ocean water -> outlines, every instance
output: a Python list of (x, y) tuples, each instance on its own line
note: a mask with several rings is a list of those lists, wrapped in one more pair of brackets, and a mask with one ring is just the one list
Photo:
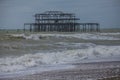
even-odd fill
[(38, 40), (43, 37), (52, 37), (61, 38), (59, 37), (68, 38), (77, 38), (87, 40), (120, 40), (120, 36), (119, 38), (113, 37), (116, 35), (120, 35), (120, 33), (96, 33), (92, 34), (88, 33), (83, 33), (77, 34), (79, 33), (76, 33), (72, 34), (32, 34), (28, 35), (22, 34), (11, 34), (11, 36), (16, 37), (21, 37), (27, 39)]
[[(120, 33), (85, 33), (63, 34), (58, 33), (56, 34), (48, 34), (39, 33), (35, 34), (27, 34), (29, 35), (23, 34), (5, 34), (6, 37), (3, 39), (1, 39), (0, 46), (0, 55), (3, 57), (0, 57), (0, 74), (5, 73), (17, 72), (27, 70), (27, 69), (36, 67), (45, 66), (47, 65), (48, 67), (54, 65), (66, 65), (66, 66), (73, 63), (96, 62), (94, 61), (120, 61), (120, 44), (114, 44), (114, 42), (120, 42)], [(108, 41), (110, 45), (108, 45), (104, 42)], [(93, 43), (95, 42), (99, 42), (100, 43), (99, 44)], [(102, 44), (100, 44), (101, 43), (102, 41)]]

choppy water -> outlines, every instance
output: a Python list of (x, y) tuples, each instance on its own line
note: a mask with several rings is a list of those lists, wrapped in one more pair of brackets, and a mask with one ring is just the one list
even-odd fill
[[(0, 55), (2, 56), (0, 59), (0, 73), (5, 72), (14, 72), (22, 70), (25, 70), (29, 68), (38, 66), (42, 65), (46, 65), (63, 64), (73, 63), (77, 62), (77, 63), (81, 62), (98, 61), (115, 60), (120, 61), (120, 46), (118, 43), (118, 45), (111, 43), (115, 41), (119, 43), (120, 38), (120, 33), (91, 33), (93, 34), (87, 33), (76, 33), (74, 34), (32, 34), (28, 35), (22, 34), (7, 34), (7, 39), (3, 40), (1, 40), (0, 47)], [(108, 41), (110, 45), (105, 45), (107, 44), (103, 41)], [(99, 44), (95, 44), (94, 42), (99, 42)], [(103, 44), (100, 44), (101, 43)]]

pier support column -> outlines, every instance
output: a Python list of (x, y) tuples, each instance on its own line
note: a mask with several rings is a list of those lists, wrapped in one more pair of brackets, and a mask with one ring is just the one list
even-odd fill
[(24, 25), (24, 33), (25, 31), (25, 23)]
[(32, 32), (32, 25), (30, 23), (30, 32)]

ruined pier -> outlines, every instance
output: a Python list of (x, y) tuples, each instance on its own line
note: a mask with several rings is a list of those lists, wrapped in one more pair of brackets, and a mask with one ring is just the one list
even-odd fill
[(29, 29), (30, 32), (51, 32), (55, 31), (60, 32), (75, 32), (79, 31), (84, 32), (94, 32), (92, 31), (96, 32), (94, 31), (99, 32), (100, 30), (100, 24), (98, 23), (80, 23), (77, 21), (81, 19), (77, 18), (76, 17), (74, 13), (66, 13), (59, 11), (46, 11), (46, 12), (38, 14), (36, 14), (34, 15), (35, 19), (35, 22), (33, 23), (24, 23), (24, 31), (27, 29)]

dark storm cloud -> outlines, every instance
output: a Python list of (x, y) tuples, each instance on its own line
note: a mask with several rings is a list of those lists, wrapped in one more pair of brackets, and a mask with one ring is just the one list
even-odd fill
[(76, 13), (77, 17), (80, 17), (81, 21), (79, 22), (99, 22), (101, 25), (101, 27), (106, 27), (104, 28), (113, 27), (120, 27), (120, 15), (119, 17), (120, 11), (120, 1), (118, 0), (0, 0), (0, 27), (7, 28), (23, 28), (23, 24), (26, 22), (32, 22), (34, 21), (34, 17), (32, 16), (36, 13), (40, 13), (49, 10), (60, 10), (62, 11)]

